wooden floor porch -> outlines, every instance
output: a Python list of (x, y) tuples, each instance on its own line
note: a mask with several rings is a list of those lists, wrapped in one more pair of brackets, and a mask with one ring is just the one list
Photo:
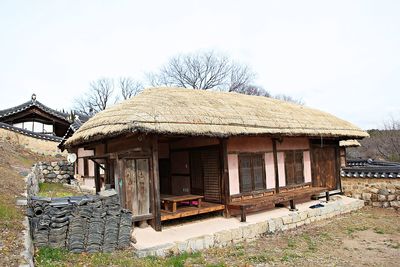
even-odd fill
[(161, 210), (161, 221), (165, 221), (180, 218), (196, 215), (218, 211), (222, 211), (225, 209), (225, 205), (213, 203), (202, 201), (201, 206), (201, 207), (192, 206), (180, 207), (174, 212), (169, 211), (165, 210)]

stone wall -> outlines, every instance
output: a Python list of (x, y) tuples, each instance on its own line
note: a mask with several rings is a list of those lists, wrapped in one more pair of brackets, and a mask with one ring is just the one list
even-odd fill
[(342, 189), (345, 195), (355, 198), (364, 200), (365, 204), (377, 207), (382, 207), (387, 208), (392, 207), (396, 209), (400, 209), (400, 178), (366, 178), (344, 177), (341, 178), (342, 185)]
[(36, 164), (39, 170), (41, 171), (42, 175), (40, 182), (63, 183), (68, 183), (74, 176), (74, 165), (73, 163), (69, 163), (64, 160), (60, 160), (62, 161), (50, 162), (40, 162)]
[(31, 197), (28, 202), (28, 215), (30, 223), (30, 227), (33, 243), (37, 247), (48, 247), (68, 249), (70, 251), (79, 253), (84, 252), (94, 253), (97, 252), (111, 252), (117, 249), (125, 248), (130, 246), (132, 225), (132, 215), (129, 210), (121, 209), (119, 198), (115, 190), (101, 191), (99, 195), (55, 198)]

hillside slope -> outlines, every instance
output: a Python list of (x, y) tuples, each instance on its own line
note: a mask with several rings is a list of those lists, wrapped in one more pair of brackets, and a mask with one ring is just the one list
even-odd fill
[[(23, 194), (25, 186), (24, 178), (30, 171), (32, 165), (38, 161), (56, 160), (55, 156), (47, 156), (32, 151), (24, 144), (17, 142), (23, 138), (14, 133), (11, 135), (5, 131), (0, 132), (0, 266), (18, 266), (21, 258), (20, 254), (23, 248), (22, 244), (19, 240), (23, 227), (22, 223), (24, 211), (23, 209), (15, 205), (17, 198), (21, 198), (21, 194)], [(30, 141), (35, 142), (35, 140)], [(54, 151), (56, 152), (56, 147)]]

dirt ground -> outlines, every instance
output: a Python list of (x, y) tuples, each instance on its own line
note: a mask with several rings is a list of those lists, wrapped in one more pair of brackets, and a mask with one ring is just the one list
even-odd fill
[(29, 172), (33, 164), (38, 161), (53, 160), (56, 158), (39, 154), (26, 149), (20, 144), (4, 136), (0, 136), (0, 266), (19, 266), (20, 254), (23, 248), (22, 244), (19, 240), (23, 227), (22, 223), (24, 211), (22, 208), (16, 206), (16, 199), (21, 198), (25, 185), (24, 178)]
[(266, 236), (253, 242), (239, 244), (232, 248), (216, 249), (211, 249), (204, 253), (205, 262), (209, 264), (223, 264), (227, 266), (324, 266), (400, 266), (400, 213), (393, 210), (366, 207), (361, 210), (353, 213), (318, 222), (292, 231), (271, 236)]

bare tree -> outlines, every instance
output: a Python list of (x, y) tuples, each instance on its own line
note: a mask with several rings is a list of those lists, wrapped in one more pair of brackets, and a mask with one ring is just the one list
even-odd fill
[(360, 141), (361, 147), (354, 148), (350, 148), (347, 150), (349, 158), (369, 158), (381, 160), (392, 161), (400, 162), (400, 120), (391, 117), (388, 121), (384, 122), (382, 130), (369, 130), (370, 138), (366, 138)]
[(119, 85), (122, 98), (125, 100), (132, 97), (133, 96), (137, 95), (144, 88), (142, 83), (134, 80), (132, 78), (126, 77), (121, 77), (119, 80)]
[(243, 85), (239, 87), (237, 87), (233, 90), (230, 90), (242, 94), (259, 96), (271, 97), (271, 95), (268, 91), (263, 88), (259, 86), (253, 85)]
[(91, 115), (100, 111), (104, 110), (113, 100), (114, 83), (112, 79), (102, 78), (97, 80), (90, 83), (90, 87), (88, 91), (81, 97), (74, 100), (75, 103), (74, 107), (77, 111), (86, 115)]
[(226, 56), (217, 54), (213, 51), (208, 51), (208, 52), (178, 55), (172, 58), (160, 69), (158, 73), (153, 73), (148, 75), (148, 80), (152, 86), (175, 86), (180, 87), (206, 90), (212, 88), (229, 91), (234, 91), (241, 86), (248, 85), (254, 78), (254, 74), (248, 66), (238, 64), (234, 62)]
[(293, 103), (300, 105), (304, 105), (304, 101), (301, 99), (297, 99), (291, 96), (290, 96), (283, 94), (279, 94), (272, 97), (279, 100), (281, 100)]

